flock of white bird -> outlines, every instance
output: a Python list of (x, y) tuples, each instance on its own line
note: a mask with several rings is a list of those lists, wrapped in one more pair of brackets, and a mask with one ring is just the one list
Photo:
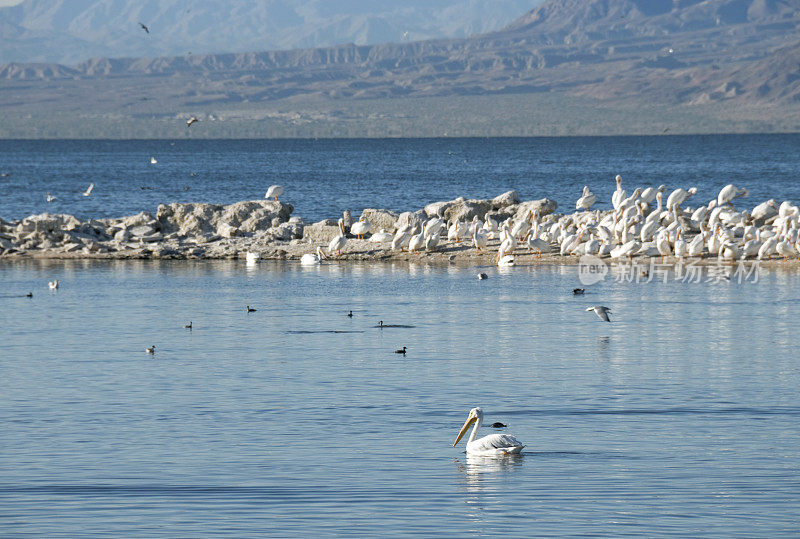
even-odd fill
[[(320, 248), (300, 258), (303, 265), (318, 264), (328, 256), (340, 255), (348, 242), (347, 231), (360, 240), (369, 234), (368, 240), (377, 243), (390, 243), (392, 250), (413, 252), (434, 251), (444, 242), (471, 242), (477, 253), (486, 253), (490, 240), (497, 240), (496, 263), (500, 266), (514, 266), (514, 252), (527, 248), (527, 253), (555, 253), (563, 256), (582, 255), (616, 258), (640, 256), (651, 257), (715, 257), (727, 261), (756, 258), (762, 260), (777, 256), (786, 259), (800, 256), (800, 208), (787, 200), (779, 204), (773, 199), (758, 204), (750, 211), (733, 207), (735, 200), (748, 194), (747, 190), (730, 184), (722, 188), (716, 198), (695, 208), (681, 207), (697, 193), (697, 187), (675, 189), (664, 199), (666, 186), (637, 188), (629, 195), (623, 187), (621, 176), (616, 175), (611, 210), (592, 210), (598, 199), (586, 185), (577, 201), (575, 213), (543, 220), (535, 209), (520, 219), (508, 218), (500, 223), (488, 213), (482, 221), (475, 217), (470, 221), (450, 220), (438, 215), (425, 221), (410, 221), (392, 233), (382, 229), (376, 233), (364, 216), (355, 222), (348, 209), (338, 221), (339, 233), (330, 241), (326, 255)], [(271, 185), (264, 198), (276, 200), (285, 192), (281, 185)], [(94, 187), (92, 183), (82, 195), (90, 196)], [(57, 199), (48, 192), (47, 202)]]
[[(789, 201), (778, 203), (773, 199), (760, 203), (750, 211), (733, 207), (735, 200), (748, 194), (746, 189), (727, 184), (715, 199), (693, 208), (684, 205), (698, 192), (696, 187), (675, 189), (665, 198), (666, 186), (638, 188), (629, 195), (623, 187), (621, 177), (617, 175), (611, 210), (592, 210), (598, 199), (587, 186), (576, 203), (576, 212), (556, 218), (543, 219), (535, 209), (521, 219), (509, 218), (499, 223), (488, 213), (483, 221), (475, 217), (470, 222), (433, 217), (423, 222), (411, 222), (400, 227), (393, 234), (382, 230), (369, 236), (370, 242), (391, 243), (391, 250), (412, 252), (435, 251), (443, 241), (459, 243), (470, 240), (478, 253), (485, 253), (490, 240), (498, 240), (495, 261), (499, 266), (514, 266), (514, 254), (519, 248), (535, 254), (586, 255), (615, 258), (650, 257), (717, 257), (723, 261), (797, 257), (800, 252), (800, 209)], [(328, 245), (328, 256), (341, 253), (347, 243), (346, 229), (359, 238), (369, 233), (372, 225), (362, 217), (356, 222), (347, 210), (338, 223), (340, 232)], [(319, 263), (325, 256), (319, 251), (310, 256), (307, 263)]]

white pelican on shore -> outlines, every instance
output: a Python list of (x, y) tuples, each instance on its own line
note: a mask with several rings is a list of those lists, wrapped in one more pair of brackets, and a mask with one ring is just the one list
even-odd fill
[(246, 254), (246, 263), (249, 265), (253, 265), (257, 263), (260, 259), (260, 253), (256, 252), (247, 251)]
[(474, 422), (474, 425), (466, 445), (466, 452), (468, 455), (501, 457), (520, 453), (525, 446), (514, 437), (506, 434), (492, 434), (476, 439), (477, 432), (482, 425), (483, 419), (483, 412), (481, 408), (477, 407), (470, 410), (468, 417), (461, 429), (453, 445), (454, 448)]
[(749, 195), (747, 189), (743, 188), (736, 188), (733, 184), (729, 184), (722, 188), (717, 198), (717, 205), (721, 206), (732, 201), (735, 198)]
[(266, 199), (272, 198), (273, 200), (277, 201), (279, 196), (283, 195), (284, 191), (283, 187), (279, 185), (271, 185), (268, 189), (265, 195)]
[(337, 256), (341, 256), (341, 250), (345, 247), (347, 240), (345, 234), (344, 221), (341, 217), (338, 221), (338, 226), (340, 231), (338, 235), (331, 240), (328, 247), (328, 252), (330, 253), (337, 252)]
[(391, 249), (394, 251), (400, 250), (401, 252), (408, 244), (411, 236), (410, 229), (410, 225), (405, 225), (397, 230), (392, 240)]
[(681, 188), (674, 190), (669, 196), (667, 200), (666, 207), (667, 210), (671, 210), (675, 206), (679, 207), (687, 199), (697, 193), (697, 187), (692, 187), (691, 189), (685, 190)]
[(425, 230), (427, 224), (423, 226), (419, 234), (413, 235), (409, 238), (408, 250), (412, 252), (418, 252), (424, 247), (425, 243)]
[(390, 242), (394, 239), (394, 234), (388, 232), (387, 233), (385, 229), (381, 229), (380, 232), (375, 233), (371, 235), (369, 239), (371, 242), (380, 243)]
[(370, 232), (371, 225), (363, 214), (358, 221), (352, 224), (350, 228), (350, 233), (358, 237), (358, 239), (362, 239), (362, 236)]
[(616, 188), (615, 192), (612, 195), (612, 205), (614, 209), (618, 209), (620, 204), (627, 196), (625, 191), (622, 187), (622, 178), (619, 174), (615, 176)]
[(316, 253), (307, 253), (303, 255), (300, 260), (300, 264), (304, 266), (316, 265), (320, 264), (322, 260), (326, 258), (324, 253), (320, 247), (316, 247)]
[(473, 244), (477, 252), (485, 251), (488, 241), (487, 234), (479, 227), (475, 227), (472, 234), (473, 240)]
[(584, 209), (588, 211), (592, 205), (596, 203), (596, 196), (589, 190), (588, 186), (584, 186), (582, 196), (577, 200), (576, 205), (576, 210)]

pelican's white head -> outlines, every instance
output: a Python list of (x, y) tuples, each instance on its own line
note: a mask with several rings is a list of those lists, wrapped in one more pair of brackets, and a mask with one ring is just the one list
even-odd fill
[(467, 419), (461, 429), (453, 445), (454, 448), (459, 442), (464, 435), (472, 424), (476, 422), (479, 424), (481, 424), (483, 420), (483, 411), (479, 406), (470, 410)]

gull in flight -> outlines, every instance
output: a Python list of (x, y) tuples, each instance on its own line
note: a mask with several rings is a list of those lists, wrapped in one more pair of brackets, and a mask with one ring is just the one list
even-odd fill
[(90, 196), (95, 184), (93, 183), (92, 182), (84, 193), (83, 191), (83, 196), (87, 197)]
[(610, 317), (609, 319), (609, 314), (611, 314), (611, 310), (607, 307), (597, 305), (599, 306), (588, 307), (585, 311), (594, 311), (597, 316), (602, 320), (607, 322), (611, 322)]
[(150, 33), (148, 27), (141, 22), (138, 22), (139, 26), (148, 34)]
[(191, 125), (195, 123), (201, 121), (196, 117), (192, 116), (191, 118), (186, 121), (187, 127), (187, 128), (192, 126)]

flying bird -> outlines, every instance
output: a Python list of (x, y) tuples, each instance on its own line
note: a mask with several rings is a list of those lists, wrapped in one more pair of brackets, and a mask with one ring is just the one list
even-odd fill
[(192, 116), (191, 118), (186, 121), (187, 127), (187, 128), (191, 126), (193, 124), (200, 121), (197, 117)]
[(610, 309), (604, 306), (598, 306), (588, 307), (585, 311), (594, 311), (598, 317), (602, 320), (607, 322), (611, 322), (609, 315), (611, 313)]
[(148, 34), (150, 33), (148, 27), (141, 22), (138, 22), (139, 26)]
[(93, 183), (92, 182), (84, 193), (83, 191), (83, 196), (87, 197), (90, 196), (95, 184)]

